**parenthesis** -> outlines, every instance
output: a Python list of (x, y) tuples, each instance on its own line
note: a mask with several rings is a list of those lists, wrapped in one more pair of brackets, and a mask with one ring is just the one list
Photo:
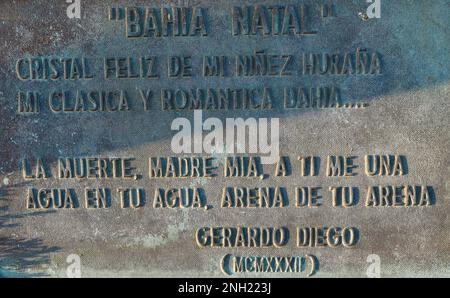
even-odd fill
[(317, 261), (318, 261), (316, 257), (312, 255), (307, 254), (306, 257), (310, 260), (311, 264), (311, 270), (307, 275), (307, 277), (310, 277), (315, 274), (315, 269), (317, 265)]
[(230, 276), (233, 274), (227, 272), (227, 270), (225, 270), (226, 261), (227, 257), (231, 256), (231, 254), (227, 254), (225, 255), (224, 255), (221, 261), (221, 270), (225, 275)]

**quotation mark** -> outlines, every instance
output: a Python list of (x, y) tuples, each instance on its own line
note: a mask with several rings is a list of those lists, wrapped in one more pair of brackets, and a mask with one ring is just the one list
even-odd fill
[(109, 14), (108, 14), (110, 22), (111, 21), (116, 21), (123, 20), (125, 17), (125, 9), (121, 7), (110, 7), (109, 10)]

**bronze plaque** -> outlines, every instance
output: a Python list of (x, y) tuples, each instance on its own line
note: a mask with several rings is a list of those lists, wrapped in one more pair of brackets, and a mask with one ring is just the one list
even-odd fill
[(0, 9), (0, 276), (99, 277), (450, 277), (450, 192), (449, 1), (325, 0), (191, 1), (3, 0)]

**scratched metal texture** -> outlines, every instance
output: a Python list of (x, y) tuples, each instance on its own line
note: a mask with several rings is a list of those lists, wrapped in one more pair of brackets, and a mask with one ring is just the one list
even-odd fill
[[(230, 34), (231, 26), (230, 12), (233, 5), (301, 3), (297, 1), (189, 1), (190, 5), (208, 7), (209, 33), (207, 37), (126, 39), (124, 22), (109, 22), (107, 11), (112, 1), (82, 1), (82, 19), (68, 19), (65, 1), (28, 0), (18, 1), (5, 0), (0, 3), (0, 178), (0, 276), (66, 276), (67, 255), (77, 254), (81, 257), (83, 277), (115, 276), (186, 277), (223, 277), (219, 262), (225, 254), (282, 256), (312, 254), (320, 260), (320, 268), (314, 277), (366, 277), (367, 255), (376, 254), (381, 257), (381, 273), (383, 277), (450, 276), (450, 187), (450, 173), (449, 10), (449, 1), (382, 1), (382, 19), (362, 20), (357, 14), (366, 10), (366, 1), (336, 1), (337, 18), (315, 22), (318, 35), (297, 37), (234, 37)], [(136, 87), (221, 87), (294, 86), (300, 84), (320, 85), (337, 84), (343, 91), (344, 97), (351, 102), (368, 102), (366, 109), (280, 110), (260, 112), (207, 112), (204, 116), (227, 117), (279, 117), (281, 129), (281, 154), (294, 160), (301, 154), (320, 156), (324, 162), (327, 155), (356, 155), (361, 166), (364, 154), (402, 154), (408, 158), (408, 174), (403, 177), (367, 178), (359, 168), (358, 176), (347, 178), (325, 178), (323, 170), (318, 177), (301, 178), (298, 174), (281, 178), (229, 180), (220, 176), (212, 179), (165, 179), (156, 181), (145, 178), (133, 182), (108, 180), (102, 181), (24, 181), (19, 170), (19, 160), (25, 156), (46, 158), (54, 168), (57, 157), (96, 156), (133, 156), (143, 166), (149, 156), (172, 156), (170, 122), (177, 116), (192, 118), (192, 112), (133, 111), (125, 113), (94, 113), (54, 114), (44, 110), (38, 115), (23, 116), (17, 113), (16, 92), (20, 90), (46, 91), (57, 88), (106, 89), (123, 88), (136, 95)], [(15, 64), (18, 58), (43, 56), (62, 57), (88, 57), (157, 55), (233, 55), (261, 50), (280, 53), (354, 51), (359, 47), (376, 50), (382, 55), (383, 73), (379, 76), (295, 76), (287, 78), (234, 78), (212, 79), (207, 78), (144, 80), (109, 80), (41, 82), (22, 82), (15, 76)], [(25, 209), (26, 187), (72, 187), (80, 191), (87, 186), (137, 186), (152, 190), (156, 187), (181, 187), (190, 185), (204, 188), (212, 210), (155, 210), (149, 206), (138, 210), (119, 209), (117, 202), (109, 210), (64, 210), (31, 212)], [(288, 226), (293, 233), (296, 226), (356, 226), (361, 232), (359, 244), (352, 248), (296, 248), (293, 238), (287, 247), (276, 249), (259, 249), (197, 248), (194, 236), (195, 228), (203, 226)], [(435, 204), (428, 208), (365, 208), (362, 204), (348, 209), (331, 208), (329, 202), (316, 209), (293, 209), (292, 189), (297, 186), (313, 186), (350, 185), (364, 187), (378, 185), (421, 184), (434, 186)], [(291, 205), (284, 209), (223, 209), (219, 207), (220, 189), (225, 186), (277, 186), (284, 186), (290, 190)], [(169, 1), (113, 1), (116, 6), (158, 6), (173, 3)], [(272, 276), (299, 277), (303, 274), (249, 274), (244, 276)], [(264, 171), (272, 175), (273, 167), (266, 166)]]

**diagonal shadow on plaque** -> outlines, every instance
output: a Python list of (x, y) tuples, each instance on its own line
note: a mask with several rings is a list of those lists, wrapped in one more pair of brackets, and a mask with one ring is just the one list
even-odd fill
[(8, 204), (11, 199), (7, 198), (11, 195), (11, 188), (19, 187), (19, 185), (8, 187), (0, 187), (0, 231), (2, 232), (0, 236), (0, 278), (11, 277), (17, 278), (47, 276), (46, 271), (50, 262), (50, 254), (59, 251), (58, 247), (45, 245), (41, 239), (35, 238), (24, 238), (12, 232), (21, 225), (20, 220), (29, 217), (35, 217), (44, 216), (53, 213), (53, 211), (46, 211), (32, 212), (10, 213)]

